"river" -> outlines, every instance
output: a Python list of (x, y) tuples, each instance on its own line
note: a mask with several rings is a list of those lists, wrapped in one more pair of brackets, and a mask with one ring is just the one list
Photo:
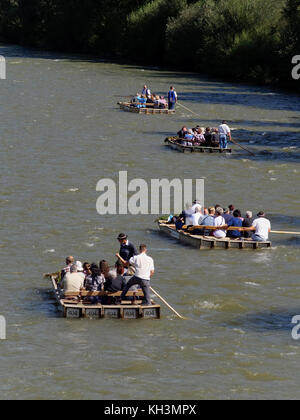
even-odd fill
[[(300, 343), (292, 339), (292, 316), (300, 314), (299, 253), (300, 237), (272, 235), (273, 249), (258, 251), (201, 251), (179, 245), (176, 241), (160, 235), (152, 215), (100, 216), (96, 211), (97, 183), (100, 178), (118, 179), (118, 171), (128, 171), (128, 178), (205, 178), (206, 205), (220, 203), (226, 206), (233, 203), (242, 210), (266, 210), (274, 229), (300, 231), (299, 165), (300, 151), (300, 96), (271, 89), (205, 79), (196, 75), (105, 62), (88, 57), (42, 52), (9, 45), (0, 45), (0, 54), (6, 56), (7, 80), (0, 80), (1, 96), (1, 168), (0, 189), (1, 227), (0, 252), (2, 264), (0, 314), (7, 320), (7, 339), (0, 342), (0, 399), (218, 399), (299, 398), (300, 378), (298, 374)], [(49, 282), (43, 279), (43, 273), (63, 268), (65, 256), (73, 255), (82, 261), (114, 260), (114, 253), (118, 251), (117, 235), (124, 230), (135, 244), (146, 242), (155, 261), (156, 271), (152, 284), (188, 321), (179, 320), (164, 306), (161, 321), (67, 320), (58, 315)], [(233, 156), (223, 156), (180, 154), (163, 146), (164, 137), (177, 132), (182, 125), (215, 125), (226, 118), (234, 129), (235, 139), (255, 153), (255, 158), (235, 146)], [(116, 104), (119, 95), (127, 95), (141, 89), (145, 82), (156, 92), (166, 94), (171, 83), (175, 86), (182, 104), (201, 115), (201, 121), (194, 115), (178, 107), (175, 116), (143, 116), (120, 111)]]

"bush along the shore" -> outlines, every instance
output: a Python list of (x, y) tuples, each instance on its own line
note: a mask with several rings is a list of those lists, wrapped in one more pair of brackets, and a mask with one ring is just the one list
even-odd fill
[(184, 69), (215, 76), (250, 82), (270, 83), (300, 91), (300, 81), (292, 78), (292, 58), (300, 54), (300, 0), (108, 0), (50, 0), (0, 0), (0, 39), (26, 45), (69, 52), (82, 52), (128, 58), (136, 62), (157, 65), (171, 66), (178, 69)]

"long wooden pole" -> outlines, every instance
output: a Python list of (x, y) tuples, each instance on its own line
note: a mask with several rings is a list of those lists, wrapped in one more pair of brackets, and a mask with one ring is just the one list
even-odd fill
[(281, 234), (296, 235), (300, 235), (300, 232), (296, 232), (282, 231), (271, 231), (271, 233), (276, 234)]
[(255, 154), (245, 147), (244, 147), (240, 144), (231, 138), (231, 142), (237, 145), (241, 148), (246, 151), (253, 156), (255, 156)]
[[(194, 229), (209, 230), (218, 230), (218, 229), (230, 231), (235, 231), (246, 232), (251, 230), (250, 228), (236, 227), (233, 226), (229, 227), (225, 225), (224, 227), (205, 226), (199, 225), (201, 226), (193, 226), (188, 229), (188, 231), (193, 231)], [(284, 231), (277, 231), (271, 230), (271, 232), (269, 233), (275, 234), (279, 234), (296, 235), (300, 235), (300, 232)], [(187, 229), (187, 226), (183, 226), (183, 229)]]
[(167, 301), (163, 298), (151, 287), (150, 288), (150, 289), (164, 304), (171, 310), (181, 319), (187, 320), (188, 319), (182, 316), (170, 305), (169, 305)]
[(178, 102), (177, 101), (177, 105), (181, 106), (181, 107), (186, 109), (188, 111), (192, 113), (198, 117), (199, 117), (199, 114), (197, 114), (193, 111), (185, 106)]
[[(248, 149), (237, 142), (231, 138), (231, 142), (237, 145), (241, 148), (246, 151), (253, 156), (255, 156), (255, 154)], [(195, 115), (199, 117), (200, 117), (200, 115), (195, 113), (195, 112), (178, 102), (177, 101), (177, 105), (178, 105), (184, 108)]]

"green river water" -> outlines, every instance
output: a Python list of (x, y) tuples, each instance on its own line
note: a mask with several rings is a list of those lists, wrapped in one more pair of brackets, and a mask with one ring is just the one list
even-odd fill
[[(265, 209), (274, 229), (300, 231), (299, 163), (300, 153), (300, 105), (299, 96), (270, 89), (209, 80), (190, 74), (108, 63), (88, 58), (35, 51), (2, 44), (0, 51), (7, 61), (7, 80), (0, 80), (1, 100), (0, 254), (2, 263), (0, 315), (5, 316), (7, 323), (7, 339), (0, 342), (0, 399), (174, 399), (299, 398), (300, 379), (299, 375), (300, 343), (292, 339), (292, 317), (300, 313), (300, 237), (272, 235), (273, 249), (258, 251), (201, 251), (179, 245), (175, 240), (159, 235), (153, 215), (100, 216), (96, 211), (97, 183), (100, 178), (118, 179), (119, 171), (127, 170), (129, 179), (140, 178), (205, 178), (205, 204), (234, 204), (243, 211)], [(49, 282), (42, 278), (43, 273), (63, 268), (65, 256), (72, 255), (82, 261), (114, 260), (114, 253), (118, 251), (117, 234), (126, 231), (134, 243), (146, 242), (157, 269), (152, 284), (188, 321), (178, 319), (164, 306), (161, 321), (67, 320), (58, 315)], [(164, 137), (177, 132), (182, 125), (217, 125), (222, 118), (229, 121), (239, 142), (255, 152), (255, 158), (235, 146), (233, 156), (183, 154), (167, 149), (163, 144)], [(174, 116), (143, 116), (120, 111), (116, 104), (118, 95), (127, 95), (141, 89), (146, 81), (155, 92), (166, 94), (171, 83), (175, 84), (181, 103), (201, 115), (201, 119), (179, 108)]]

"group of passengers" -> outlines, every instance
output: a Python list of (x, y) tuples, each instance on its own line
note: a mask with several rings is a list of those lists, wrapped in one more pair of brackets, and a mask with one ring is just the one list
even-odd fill
[[(86, 300), (93, 303), (110, 304), (120, 303), (123, 300), (132, 300), (132, 297), (125, 297), (129, 290), (135, 292), (140, 289), (142, 289), (144, 296), (143, 304), (147, 306), (152, 304), (150, 296), (150, 279), (154, 273), (154, 264), (152, 258), (147, 255), (147, 249), (146, 245), (140, 245), (140, 251), (139, 253), (134, 245), (128, 241), (128, 237), (124, 234), (120, 234), (118, 238), (120, 245), (120, 251), (116, 254), (117, 260), (113, 269), (106, 260), (101, 260), (99, 264), (86, 262), (82, 264), (80, 261), (75, 261), (73, 256), (66, 257), (66, 266), (61, 272), (61, 280), (59, 284), (60, 288), (65, 293), (79, 293), (83, 290), (90, 292), (105, 292), (100, 296), (95, 296), (87, 297)], [(121, 292), (121, 297), (112, 297), (107, 294)]]
[(223, 121), (221, 125), (217, 128), (211, 128), (209, 127), (205, 128), (198, 125), (195, 128), (189, 129), (184, 125), (177, 134), (179, 138), (178, 143), (185, 146), (192, 146), (215, 147), (220, 147), (226, 149), (228, 144), (228, 141), (232, 141), (231, 135), (231, 131), (226, 121)]
[(157, 94), (151, 93), (151, 90), (145, 85), (141, 93), (137, 93), (131, 100), (131, 106), (138, 108), (152, 107), (156, 109), (168, 109), (173, 110), (177, 101), (177, 94), (175, 91), (174, 87), (171, 86), (168, 95), (168, 102), (165, 97)]
[[(261, 211), (257, 214), (257, 218), (254, 219), (252, 211), (247, 211), (243, 218), (241, 211), (235, 208), (234, 205), (229, 205), (227, 209), (218, 204), (215, 207), (203, 208), (199, 201), (196, 199), (192, 205), (187, 204), (185, 209), (180, 216), (171, 216), (168, 223), (174, 223), (177, 230), (185, 229), (192, 232), (196, 235), (213, 236), (218, 239), (229, 237), (234, 240), (247, 240), (261, 242), (268, 241), (271, 228), (271, 222), (265, 217), (265, 212)], [(236, 230), (232, 228), (237, 228)]]

